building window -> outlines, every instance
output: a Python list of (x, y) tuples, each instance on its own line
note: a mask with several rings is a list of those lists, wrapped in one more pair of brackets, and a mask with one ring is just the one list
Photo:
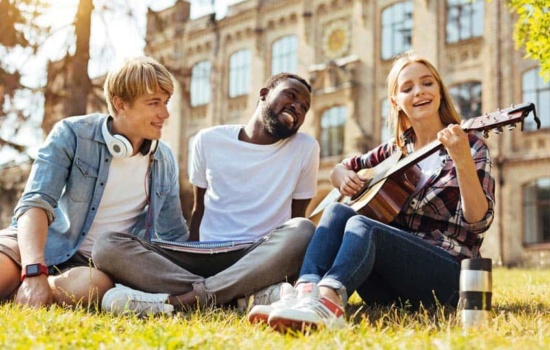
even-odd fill
[(454, 101), (455, 105), (463, 119), (468, 119), (482, 115), (482, 90), (481, 83), (477, 82), (468, 82), (450, 87), (449, 91)]
[(339, 155), (343, 154), (344, 142), (344, 133), (346, 114), (346, 107), (341, 106), (337, 106), (329, 109), (324, 112), (321, 118), (321, 157), (325, 157)]
[(398, 54), (408, 50), (411, 48), (412, 40), (413, 16), (413, 5), (412, 1), (403, 1), (388, 7), (382, 13), (382, 59), (389, 59)]
[(527, 244), (550, 243), (550, 177), (548, 178), (541, 178), (529, 184), (524, 187), (524, 238), (524, 243)]
[(234, 97), (248, 94), (250, 85), (250, 76), (251, 54), (250, 50), (240, 50), (230, 56), (230, 60), (229, 89), (229, 97)]
[(447, 0), (447, 15), (446, 38), (447, 43), (453, 43), (476, 37), (480, 37), (483, 35), (484, 17), (484, 1), (460, 0)]
[(381, 142), (385, 142), (389, 140), (392, 135), (390, 134), (391, 132), (388, 125), (389, 111), (390, 106), (389, 103), (389, 99), (385, 97), (382, 101), (381, 106), (381, 125), (380, 134)]
[(202, 61), (195, 64), (192, 69), (191, 86), (191, 106), (197, 106), (206, 104), (210, 102), (210, 77), (211, 65), (209, 61)]
[(297, 59), (297, 39), (295, 35), (290, 35), (281, 38), (274, 42), (272, 46), (272, 75), (277, 74), (283, 72), (296, 73)]
[[(541, 128), (550, 128), (550, 82), (545, 83), (543, 79), (538, 72), (538, 68), (533, 69), (529, 70), (523, 74), (522, 81), (523, 102), (531, 102), (535, 104), (538, 116), (541, 122)], [(524, 130), (536, 130), (536, 124), (532, 118), (526, 118), (524, 124)]]

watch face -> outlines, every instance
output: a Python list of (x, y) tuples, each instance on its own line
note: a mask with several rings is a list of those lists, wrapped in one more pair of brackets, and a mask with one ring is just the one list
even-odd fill
[(38, 264), (34, 264), (30, 265), (27, 265), (26, 268), (26, 275), (31, 276), (40, 274), (40, 265)]

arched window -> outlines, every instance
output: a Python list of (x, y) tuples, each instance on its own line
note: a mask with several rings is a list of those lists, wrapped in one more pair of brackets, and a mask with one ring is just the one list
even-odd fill
[(321, 118), (321, 157), (340, 155), (343, 153), (344, 143), (344, 132), (346, 116), (346, 107), (340, 106), (335, 106), (325, 111)]
[[(545, 83), (543, 79), (538, 73), (539, 69), (538, 68), (534, 68), (523, 73), (522, 82), (523, 102), (533, 102), (535, 105), (537, 110), (537, 114), (541, 122), (541, 128), (550, 128), (550, 83)], [(532, 118), (525, 119), (524, 130), (536, 130), (536, 124)]]
[(468, 119), (482, 115), (482, 87), (480, 82), (468, 82), (450, 87), (449, 91), (460, 114), (463, 119)]
[(550, 243), (550, 177), (548, 178), (541, 178), (525, 186), (523, 191), (524, 201), (524, 244)]
[(382, 34), (381, 47), (382, 59), (389, 59), (398, 54), (408, 50), (411, 48), (412, 40), (413, 16), (413, 5), (412, 1), (403, 1), (387, 7), (382, 13)]
[(195, 106), (202, 105), (206, 104), (210, 102), (210, 79), (211, 63), (208, 61), (202, 61), (195, 64), (192, 69), (191, 86), (191, 106)]
[(229, 83), (229, 97), (234, 97), (248, 94), (250, 85), (250, 76), (251, 54), (250, 50), (241, 50), (236, 52), (230, 56), (230, 61), (229, 68), (230, 66)]
[(295, 35), (289, 35), (281, 38), (274, 42), (272, 46), (272, 68), (271, 70), (273, 75), (283, 72), (296, 73), (297, 59), (297, 39)]
[(484, 1), (460, 0), (447, 0), (447, 10), (446, 43), (453, 43), (476, 37), (480, 37), (483, 35), (484, 19)]

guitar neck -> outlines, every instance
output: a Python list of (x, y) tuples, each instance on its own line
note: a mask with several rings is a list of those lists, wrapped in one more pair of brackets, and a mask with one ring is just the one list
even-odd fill
[[(463, 121), (461, 127), (465, 132), (478, 131), (486, 132), (494, 128), (500, 128), (505, 125), (515, 124), (517, 122), (523, 122), (523, 119), (532, 111), (537, 124), (537, 128), (540, 127), (540, 121), (537, 116), (535, 107), (533, 103), (524, 103), (517, 106), (512, 106), (503, 110), (498, 109), (497, 111)], [(438, 150), (444, 146), (436, 139), (414, 152), (396, 162), (391, 162), (390, 166), (385, 166), (373, 179), (372, 184), (381, 181), (390, 176), (419, 162)]]
[(442, 143), (436, 139), (422, 147), (418, 150), (408, 155), (402, 159), (389, 170), (387, 177), (397, 172), (421, 161), (437, 151), (443, 147)]
[[(438, 140), (434, 140), (421, 148), (415, 152), (408, 155), (396, 162), (389, 161), (389, 162), (384, 161), (377, 166), (377, 172), (370, 183), (371, 186), (402, 170), (407, 168), (412, 165), (417, 163), (426, 158), (438, 150), (443, 146)], [(384, 166), (386, 162), (389, 166)], [(401, 154), (400, 150), (398, 153)]]

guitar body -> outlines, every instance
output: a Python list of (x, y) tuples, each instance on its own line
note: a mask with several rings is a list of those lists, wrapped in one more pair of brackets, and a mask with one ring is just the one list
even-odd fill
[(415, 166), (411, 166), (403, 170), (395, 173), (383, 180), (376, 183), (361, 194), (352, 198), (347, 197), (341, 202), (350, 206), (360, 214), (386, 224), (390, 223), (399, 213), (414, 193), (420, 178), (421, 173), (419, 168)]
[(411, 165), (403, 169), (388, 176), (383, 176), (386, 172), (397, 164), (401, 157), (401, 152), (395, 152), (394, 154), (375, 167), (358, 171), (358, 176), (365, 181), (365, 186), (352, 197), (342, 196), (338, 189), (333, 189), (316, 208), (309, 217), (313, 222), (317, 224), (325, 208), (331, 203), (338, 202), (350, 206), (360, 214), (384, 223), (389, 223), (396, 217), (400, 210), (414, 192), (417, 184), (420, 178), (420, 171), (418, 167)]
[(333, 189), (318, 205), (309, 217), (316, 225), (320, 219), (322, 214), (326, 207), (332, 203), (338, 202), (347, 205), (351, 207), (360, 214), (386, 224), (390, 223), (399, 213), (415, 191), (421, 174), (420, 169), (415, 166), (411, 166), (371, 185), (373, 179), (372, 175), (377, 172), (377, 167), (370, 169), (364, 169), (359, 172), (360, 176), (365, 180), (367, 185), (354, 196), (350, 197), (342, 196), (338, 189)]

